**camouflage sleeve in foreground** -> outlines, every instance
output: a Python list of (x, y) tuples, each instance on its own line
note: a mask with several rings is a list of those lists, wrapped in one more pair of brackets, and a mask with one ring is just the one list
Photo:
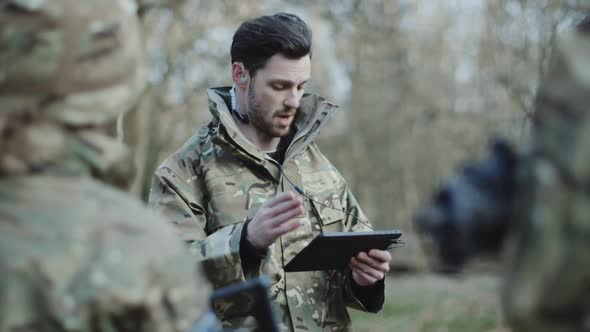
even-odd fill
[[(207, 214), (203, 202), (203, 191), (199, 186), (199, 182), (196, 175), (183, 159), (173, 155), (156, 170), (152, 183), (149, 198), (149, 206), (163, 214), (166, 220), (174, 225), (179, 236), (190, 245), (190, 251), (197, 260), (203, 264), (205, 273), (211, 272), (216, 274), (208, 277), (217, 288), (246, 280), (240, 257), (240, 240), (244, 223), (236, 223), (216, 229), (213, 233), (207, 229)], [(190, 140), (188, 144), (195, 143)], [(221, 275), (219, 271), (225, 271)]]
[(118, 191), (88, 179), (43, 176), (8, 179), (0, 181), (0, 279), (0, 331), (36, 331), (40, 332), (83, 331), (110, 332), (133, 331), (187, 331), (197, 318), (206, 310), (210, 287), (195, 269), (195, 265), (169, 226), (159, 220), (139, 202)]
[(576, 33), (571, 33), (561, 38), (547, 75), (542, 82), (537, 96), (534, 123), (534, 134), (527, 161), (522, 170), (517, 216), (514, 220), (519, 221), (509, 238), (507, 254), (508, 262), (503, 299), (506, 315), (514, 331), (557, 332), (590, 331), (590, 122), (590, 20), (586, 26)]

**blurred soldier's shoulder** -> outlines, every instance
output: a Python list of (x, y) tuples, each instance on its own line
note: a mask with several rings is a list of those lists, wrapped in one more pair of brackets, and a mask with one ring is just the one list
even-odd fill
[(537, 92), (533, 120), (533, 136), (529, 147), (524, 151), (527, 157), (520, 173), (520, 183), (513, 220), (514, 226), (507, 243), (505, 288), (503, 292), (504, 311), (513, 331), (587, 331), (590, 314), (584, 295), (588, 284), (587, 262), (590, 258), (590, 244), (588, 231), (590, 224), (590, 202), (587, 195), (590, 176), (590, 118), (587, 113), (590, 102), (590, 36), (587, 18), (577, 29), (565, 32), (558, 37), (548, 69), (542, 80)]
[(171, 229), (138, 201), (119, 191), (88, 178), (74, 178), (54, 176), (29, 176), (0, 180), (0, 274), (0, 330), (5, 331), (11, 328), (40, 327), (59, 325), (68, 330), (85, 330), (89, 324), (99, 322), (115, 331), (167, 330), (174, 331), (186, 330), (205, 309), (209, 288), (197, 272), (195, 264)]

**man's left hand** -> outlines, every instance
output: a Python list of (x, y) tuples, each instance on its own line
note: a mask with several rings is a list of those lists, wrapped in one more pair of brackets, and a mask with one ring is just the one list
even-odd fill
[(367, 252), (361, 252), (351, 258), (349, 265), (352, 271), (353, 280), (360, 286), (369, 286), (383, 279), (389, 270), (389, 264), (391, 260), (390, 252), (376, 249), (373, 249)]

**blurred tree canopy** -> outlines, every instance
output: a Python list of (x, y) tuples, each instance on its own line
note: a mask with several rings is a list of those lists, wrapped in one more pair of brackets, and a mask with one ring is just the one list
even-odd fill
[(421, 0), (347, 0), (303, 1), (253, 0), (231, 1), (187, 0), (172, 7), (154, 7), (142, 12), (149, 69), (149, 85), (135, 110), (125, 118), (125, 138), (133, 148), (137, 165), (137, 178), (130, 191), (146, 200), (153, 171), (163, 159), (178, 148), (196, 129), (209, 121), (206, 92), (207, 87), (231, 85), (229, 51), (233, 33), (241, 22), (252, 17), (284, 11), (299, 15), (311, 25), (314, 35), (312, 82), (307, 91), (320, 94), (340, 105), (342, 109), (321, 134), (318, 144), (343, 174), (370, 218), (378, 228), (401, 228), (408, 244), (396, 259), (397, 263), (413, 267), (423, 266), (423, 257), (412, 234), (411, 219), (413, 213), (443, 177), (450, 174), (457, 162), (480, 155), (493, 134), (503, 135), (519, 145), (526, 136), (537, 81), (544, 71), (556, 36), (562, 30), (570, 26), (580, 17), (584, 1), (530, 0), (465, 0), (443, 1)]

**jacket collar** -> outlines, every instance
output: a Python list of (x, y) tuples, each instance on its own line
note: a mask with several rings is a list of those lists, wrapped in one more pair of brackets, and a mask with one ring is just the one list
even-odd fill
[[(266, 154), (249, 141), (240, 131), (231, 114), (228, 107), (230, 104), (230, 92), (231, 87), (220, 87), (208, 89), (209, 109), (218, 127), (217, 136), (215, 139), (216, 143), (223, 145), (230, 145), (240, 150), (244, 153), (258, 162), (263, 163), (266, 158)], [(312, 94), (304, 94), (294, 120), (296, 131), (295, 135), (287, 151), (285, 162), (307, 147), (319, 133), (321, 128), (325, 125), (338, 109), (338, 106), (330, 102), (319, 96)]]

